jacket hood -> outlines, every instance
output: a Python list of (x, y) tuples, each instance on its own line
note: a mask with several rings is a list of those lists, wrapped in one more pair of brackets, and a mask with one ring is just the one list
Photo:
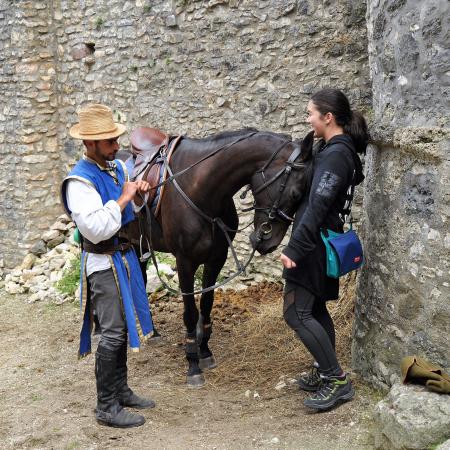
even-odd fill
[(327, 145), (334, 144), (342, 144), (351, 150), (352, 155), (355, 166), (355, 185), (361, 184), (364, 179), (363, 168), (360, 158), (355, 149), (355, 147), (351, 136), (344, 134), (340, 134), (342, 135), (337, 135), (333, 137), (328, 141)]

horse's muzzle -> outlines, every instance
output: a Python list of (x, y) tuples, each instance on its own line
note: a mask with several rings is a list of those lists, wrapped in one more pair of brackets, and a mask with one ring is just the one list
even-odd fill
[(257, 239), (257, 234), (253, 231), (250, 236), (250, 242), (252, 246), (252, 248), (262, 255), (265, 255), (274, 251), (277, 247), (277, 245), (267, 245), (271, 243), (261, 238)]

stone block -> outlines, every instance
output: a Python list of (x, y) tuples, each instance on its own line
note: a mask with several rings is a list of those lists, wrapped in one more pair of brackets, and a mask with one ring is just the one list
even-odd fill
[(41, 301), (45, 299), (47, 295), (47, 292), (45, 291), (37, 291), (39, 292), (32, 293), (29, 298), (28, 301), (28, 303), (34, 303), (38, 301)]
[(68, 214), (63, 214), (59, 216), (58, 216), (56, 221), (68, 224), (66, 223), (71, 223), (71, 219), (66, 215)]
[(19, 284), (13, 281), (10, 281), (5, 283), (5, 291), (10, 294), (21, 294), (25, 292), (25, 288)]
[(67, 224), (66, 224), (62, 222), (56, 222), (49, 228), (52, 230), (56, 230), (61, 232), (65, 232), (67, 229)]
[(30, 282), (36, 275), (36, 273), (31, 270), (24, 270), (22, 274), (22, 280), (28, 287), (30, 283), (27, 282)]
[(89, 46), (85, 44), (79, 44), (72, 48), (70, 53), (71, 55), (74, 60), (80, 60), (93, 53), (92, 47)]
[(36, 260), (36, 255), (32, 254), (34, 253), (30, 253), (26, 255), (20, 266), (21, 269), (24, 270), (28, 270), (32, 268)]
[(61, 234), (47, 242), (48, 249), (49, 248), (53, 248), (60, 244), (64, 242), (65, 238), (64, 235)]
[(60, 269), (64, 266), (66, 261), (65, 260), (64, 258), (54, 258), (50, 260), (50, 269), (52, 270), (56, 270)]
[(42, 238), (44, 242), (48, 242), (56, 238), (62, 234), (57, 230), (53, 230), (53, 229), (45, 232), (42, 236)]
[(448, 439), (436, 448), (436, 450), (450, 450), (450, 439)]
[(425, 449), (450, 437), (450, 396), (427, 391), (425, 387), (416, 385), (404, 385), (398, 382), (392, 386), (388, 396), (376, 405), (374, 414), (375, 426), (375, 445), (376, 449), (414, 450)]

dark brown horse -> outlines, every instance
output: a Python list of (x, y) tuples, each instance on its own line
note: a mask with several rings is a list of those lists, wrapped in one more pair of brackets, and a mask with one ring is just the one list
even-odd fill
[[(246, 184), (251, 188), (255, 201), (254, 230), (251, 236), (252, 247), (262, 254), (272, 252), (280, 243), (289, 226), (304, 189), (307, 170), (311, 160), (313, 137), (311, 132), (302, 142), (292, 141), (289, 136), (250, 129), (235, 132), (225, 132), (202, 139), (182, 138), (169, 164), (174, 174), (181, 171), (207, 155), (216, 152), (212, 157), (193, 167), (175, 179), (192, 203), (210, 218), (220, 218), (229, 230), (237, 230), (239, 221), (232, 197)], [(203, 289), (214, 285), (226, 260), (229, 245), (222, 229), (216, 224), (212, 224), (194, 209), (175, 187), (173, 182), (168, 182), (166, 188), (157, 220), (160, 227), (152, 227), (151, 243), (155, 251), (172, 253), (176, 259), (180, 288), (183, 293), (192, 293), (194, 289), (194, 275), (198, 267), (203, 264)], [(199, 387), (205, 383), (201, 369), (216, 367), (214, 357), (208, 345), (212, 330), (211, 317), (214, 295), (214, 290), (201, 294), (200, 305), (200, 315), (195, 303), (194, 294), (183, 295), (184, 307), (183, 317), (186, 330), (186, 355), (189, 365), (187, 376), (187, 385)], [(228, 231), (230, 241), (235, 237), (235, 231)]]

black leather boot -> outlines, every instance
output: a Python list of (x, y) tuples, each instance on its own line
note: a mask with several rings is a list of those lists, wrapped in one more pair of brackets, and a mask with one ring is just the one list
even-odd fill
[(133, 393), (133, 392), (128, 385), (127, 380), (127, 341), (119, 348), (117, 359), (117, 369), (116, 373), (117, 377), (117, 398), (120, 405), (123, 406), (141, 409), (149, 409), (155, 407), (155, 402), (152, 400), (140, 397)]
[(117, 352), (105, 348), (99, 345), (97, 350), (96, 357), (95, 371), (97, 386), (97, 398), (96, 419), (100, 424), (113, 427), (124, 428), (135, 427), (145, 424), (145, 419), (143, 416), (131, 413), (125, 410), (119, 402), (117, 398), (117, 375), (116, 371), (117, 365)]

